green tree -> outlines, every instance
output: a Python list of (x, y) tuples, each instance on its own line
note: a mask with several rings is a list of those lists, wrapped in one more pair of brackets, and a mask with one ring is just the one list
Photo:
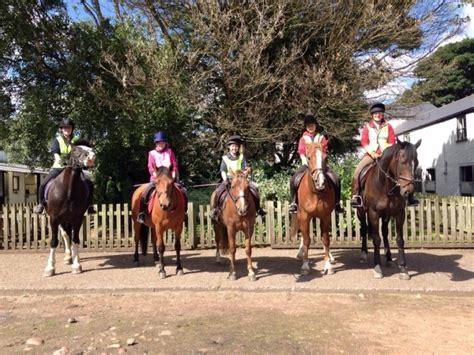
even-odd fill
[(401, 103), (411, 103), (423, 101), (428, 101), (437, 106), (441, 106), (468, 96), (474, 93), (474, 38), (468, 38), (458, 42), (449, 44), (440, 48), (427, 58), (419, 62), (415, 69), (415, 74), (419, 81), (415, 83), (411, 89), (404, 92), (399, 101)]

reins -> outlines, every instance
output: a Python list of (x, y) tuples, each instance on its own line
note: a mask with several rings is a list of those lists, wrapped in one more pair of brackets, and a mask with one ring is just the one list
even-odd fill
[(395, 178), (394, 178), (387, 173), (381, 166), (379, 159), (375, 159), (375, 161), (379, 171), (380, 172), (385, 176), (385, 178), (392, 182), (395, 185), (389, 190), (388, 195), (392, 195), (397, 188), (402, 187), (400, 183), (398, 181), (399, 179), (404, 180), (409, 182), (405, 185), (403, 187), (407, 186), (414, 183), (417, 180), (408, 178), (402, 175), (399, 175), (398, 172), (399, 162), (398, 164), (399, 156), (399, 151), (397, 152), (396, 161), (396, 167)]

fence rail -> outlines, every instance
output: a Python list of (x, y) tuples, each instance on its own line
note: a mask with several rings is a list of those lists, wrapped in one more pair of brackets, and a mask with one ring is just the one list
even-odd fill
[[(473, 237), (474, 203), (472, 198), (458, 197), (422, 199), (419, 206), (407, 208), (404, 227), (405, 245), (409, 247), (474, 247)], [(103, 205), (97, 206), (98, 213), (94, 215), (86, 215), (80, 232), (81, 248), (93, 251), (107, 251), (130, 250), (134, 247), (131, 213), (128, 204)], [(12, 204), (3, 206), (0, 221), (0, 252), (9, 251), (35, 251), (49, 249), (49, 240), (51, 233), (47, 216), (33, 214), (33, 204)], [(266, 206), (268, 214), (263, 220), (259, 216), (256, 223), (252, 241), (254, 245), (269, 246), (276, 248), (291, 248), (299, 245), (299, 237), (290, 236), (290, 216), (288, 212), (288, 203), (267, 201)], [(189, 204), (182, 239), (182, 247), (186, 249), (203, 248), (215, 247), (214, 233), (208, 213), (210, 206)], [(345, 201), (345, 212), (337, 217), (333, 211), (331, 227), (331, 244), (336, 247), (360, 247), (359, 222), (354, 211), (350, 206), (350, 202)], [(319, 219), (311, 221), (311, 245), (321, 245), (319, 226)], [(389, 223), (389, 238), (393, 244), (395, 240), (394, 222)], [(166, 247), (172, 247), (174, 238), (170, 230), (166, 236)], [(243, 234), (238, 235), (238, 243), (243, 244)]]

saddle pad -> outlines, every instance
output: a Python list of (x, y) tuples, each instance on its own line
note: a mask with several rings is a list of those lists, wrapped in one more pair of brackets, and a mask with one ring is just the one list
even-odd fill
[[(44, 201), (46, 202), (48, 201), (48, 197), (49, 191), (53, 185), (54, 181), (58, 178), (56, 177), (48, 181), (48, 182), (45, 187), (44, 194)], [(81, 175), (81, 179), (85, 184), (86, 192), (86, 196), (89, 196), (89, 186), (86, 182), (86, 178), (84, 174), (82, 172)], [(58, 176), (60, 176), (59, 174)]]

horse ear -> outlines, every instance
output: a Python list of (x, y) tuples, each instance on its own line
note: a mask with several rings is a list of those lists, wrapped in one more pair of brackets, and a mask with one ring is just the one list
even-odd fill
[(423, 139), (419, 139), (415, 145), (416, 150), (421, 144), (422, 140)]
[(400, 140), (397, 136), (396, 138), (396, 143), (400, 145), (402, 144), (402, 140), (401, 142)]

